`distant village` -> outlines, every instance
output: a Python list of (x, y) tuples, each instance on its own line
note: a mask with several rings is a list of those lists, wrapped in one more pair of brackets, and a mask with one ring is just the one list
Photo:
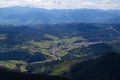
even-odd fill
[(87, 42), (73, 43), (64, 43), (63, 45), (59, 46), (55, 45), (57, 46), (52, 46), (52, 48), (48, 51), (50, 51), (50, 55), (51, 53), (52, 55), (62, 50), (67, 49), (68, 49), (74, 46), (77, 47), (87, 47), (91, 45), (102, 43), (104, 42), (100, 41), (98, 42)]

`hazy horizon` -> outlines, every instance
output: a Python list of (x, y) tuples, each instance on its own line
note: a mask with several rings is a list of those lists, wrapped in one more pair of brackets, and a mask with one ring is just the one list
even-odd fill
[(33, 7), (38, 8), (53, 9), (95, 9), (110, 10), (120, 10), (120, 5), (119, 7), (120, 1), (118, 0), (64, 0), (66, 1), (62, 0), (0, 0), (0, 8), (9, 7), (19, 6), (22, 7)]

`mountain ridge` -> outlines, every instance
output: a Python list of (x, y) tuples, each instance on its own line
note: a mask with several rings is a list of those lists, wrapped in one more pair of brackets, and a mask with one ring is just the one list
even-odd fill
[(16, 6), (18, 7), (10, 7), (4, 8), (0, 8), (0, 22), (1, 20), (0, 24), (40, 24), (53, 23), (51, 24), (58, 23), (72, 23), (76, 22), (77, 24), (77, 22), (86, 23), (110, 23), (108, 22), (113, 23), (111, 22), (115, 23), (117, 22), (113, 19), (120, 16), (119, 13), (120, 15), (120, 10), (107, 10), (91, 9), (51, 9), (51, 10), (40, 8), (24, 7), (20, 7)]

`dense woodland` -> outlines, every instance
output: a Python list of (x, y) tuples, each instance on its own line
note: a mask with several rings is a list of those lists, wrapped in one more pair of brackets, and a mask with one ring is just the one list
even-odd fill
[[(7, 70), (1, 69), (0, 72), (0, 76), (3, 75), (3, 79), (2, 78), (1, 76), (0, 77), (3, 80), (24, 80), (24, 79), (29, 80), (41, 80), (41, 76), (43, 78), (42, 80), (63, 80), (67, 79), (76, 80), (119, 80), (120, 68), (119, 70), (120, 65), (119, 63), (120, 55), (120, 51), (119, 53), (120, 47), (120, 24), (114, 24), (84, 23), (70, 23), (66, 24), (62, 23), (64, 24), (49, 24), (25, 26), (7, 25), (0, 25), (0, 66), (7, 68)], [(11, 79), (7, 79), (5, 76), (10, 76), (11, 76)], [(40, 75), (38, 74), (45, 74), (45, 76)], [(47, 75), (52, 75), (50, 76), (46, 76)]]

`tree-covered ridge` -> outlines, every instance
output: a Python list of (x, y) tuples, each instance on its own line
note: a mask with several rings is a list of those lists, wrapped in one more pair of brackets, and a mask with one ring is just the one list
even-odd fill
[(14, 71), (10, 71), (6, 69), (1, 67), (0, 70), (0, 79), (3, 80), (69, 80), (69, 79), (62, 77), (55, 76), (51, 76), (39, 74), (35, 74), (23, 73), (19, 73)]
[(111, 53), (107, 53), (105, 54), (101, 57), (96, 59), (85, 61), (81, 63), (77, 64), (73, 67), (72, 67), (71, 71), (71, 75), (73, 79), (74, 80), (92, 80), (90, 79), (95, 80), (119, 80), (120, 78), (120, 68), (119, 70), (120, 66), (120, 62), (119, 64), (120, 58), (120, 54), (112, 52)]

